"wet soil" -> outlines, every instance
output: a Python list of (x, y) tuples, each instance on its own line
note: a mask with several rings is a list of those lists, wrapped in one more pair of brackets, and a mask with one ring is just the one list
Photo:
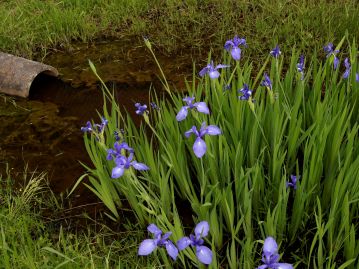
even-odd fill
[[(94, 63), (99, 74), (109, 87), (115, 91), (119, 104), (139, 122), (140, 118), (135, 114), (134, 102), (149, 103), (149, 89), (153, 88), (159, 93), (162, 88), (158, 69), (150, 53), (144, 45), (142, 40), (135, 40), (131, 39), (91, 44), (74, 44), (70, 51), (53, 51), (42, 61), (57, 68), (60, 74), (58, 79), (40, 75), (34, 82), (30, 91), (30, 97), (26, 99), (0, 95), (0, 166), (0, 174), (5, 175), (6, 167), (10, 167), (11, 176), (22, 178), (26, 164), (30, 170), (47, 171), (51, 188), (56, 193), (62, 193), (69, 189), (84, 172), (80, 162), (90, 164), (83, 143), (83, 135), (80, 129), (88, 120), (100, 121), (96, 110), (101, 111), (102, 105), (102, 95), (99, 82), (90, 69), (88, 63), (89, 59)], [(193, 58), (187, 53), (179, 53), (175, 55), (157, 55), (168, 80), (174, 91), (184, 91), (184, 79), (191, 76)], [(76, 194), (77, 198), (87, 192), (80, 188)]]

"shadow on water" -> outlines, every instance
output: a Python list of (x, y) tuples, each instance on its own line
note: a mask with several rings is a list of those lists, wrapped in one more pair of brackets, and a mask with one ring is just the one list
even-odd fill
[[(80, 130), (87, 120), (99, 121), (96, 110), (101, 111), (102, 107), (102, 94), (99, 83), (88, 66), (88, 59), (94, 62), (100, 75), (109, 87), (115, 91), (119, 104), (139, 123), (140, 117), (135, 114), (134, 102), (149, 103), (149, 88), (162, 89), (161, 83), (158, 78), (159, 72), (150, 54), (142, 44), (135, 46), (133, 40), (125, 40), (93, 45), (81, 44), (73, 47), (72, 52), (56, 51), (44, 59), (44, 63), (51, 65), (58, 69), (60, 73), (59, 79), (41, 75), (36, 78), (31, 87), (29, 99), (16, 98), (0, 95), (0, 119), (2, 123), (0, 129), (0, 173), (4, 176), (6, 166), (11, 167), (11, 174), (14, 178), (21, 176), (27, 164), (30, 170), (47, 171), (51, 187), (55, 193), (61, 193), (72, 187), (84, 170), (80, 162), (91, 164), (83, 144), (83, 135)], [(175, 89), (181, 91), (184, 87), (184, 78), (192, 74), (192, 60), (188, 54), (179, 54), (175, 56), (159, 55), (159, 60), (170, 84)], [(80, 197), (89, 192), (80, 187), (75, 196)]]

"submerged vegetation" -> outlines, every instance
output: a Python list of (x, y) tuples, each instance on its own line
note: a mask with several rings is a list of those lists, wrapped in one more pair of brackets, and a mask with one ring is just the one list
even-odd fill
[(0, 50), (19, 55), (39, 58), (44, 55), (51, 49), (55, 48), (71, 50), (71, 42), (76, 41), (88, 41), (119, 38), (125, 35), (137, 37), (148, 36), (164, 52), (175, 52), (181, 49), (188, 50), (193, 48), (203, 51), (205, 55), (210, 47), (220, 49), (227, 37), (237, 34), (245, 36), (249, 41), (249, 45), (246, 55), (252, 59), (263, 56), (262, 51), (277, 43), (287, 52), (295, 44), (299, 49), (311, 51), (317, 49), (330, 40), (338, 43), (347, 30), (350, 39), (359, 40), (359, 6), (356, 0), (336, 0), (332, 1), (320, 0), (293, 1), (275, 0), (271, 1), (203, 0), (178, 1), (174, 0), (136, 0), (108, 1), (88, 0), (84, 1), (64, 0), (18, 0), (0, 2)]

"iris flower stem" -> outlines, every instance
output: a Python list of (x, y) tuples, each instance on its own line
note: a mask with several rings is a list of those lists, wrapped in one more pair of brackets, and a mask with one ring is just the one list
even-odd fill
[(280, 84), (280, 80), (279, 67), (279, 63), (277, 58), (276, 61), (276, 66), (275, 64), (276, 68), (277, 82), (279, 85), (280, 90), (281, 89), (286, 102), (288, 109), (289, 107), (289, 102), (284, 90), (282, 84)]
[(252, 110), (253, 113), (255, 117), (257, 122), (262, 134), (265, 141), (267, 145), (268, 149), (270, 149), (270, 147), (268, 141), (266, 137), (263, 129), (257, 116), (254, 110)]
[(227, 83), (229, 85), (230, 84), (232, 79), (233, 79), (234, 75), (234, 74), (236, 70), (239, 65), (239, 63), (240, 62), (236, 61), (236, 65), (231, 74), (229, 79)]
[(145, 43), (147, 47), (150, 51), (158, 67), (163, 78), (165, 84), (165, 88), (168, 93), (173, 101), (174, 101), (172, 94), (170, 90), (169, 85), (162, 69), (161, 66), (158, 61), (152, 49), (152, 47), (150, 43), (150, 41), (146, 40), (145, 39)]

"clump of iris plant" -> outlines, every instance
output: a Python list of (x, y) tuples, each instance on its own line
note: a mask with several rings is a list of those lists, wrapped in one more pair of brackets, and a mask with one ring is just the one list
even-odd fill
[(324, 50), (327, 54), (327, 58), (333, 55), (334, 59), (333, 66), (334, 66), (334, 70), (336, 70), (338, 66), (339, 62), (339, 60), (336, 56), (337, 53), (339, 53), (339, 50), (334, 50), (334, 48), (333, 43), (328, 43), (327, 45), (323, 47)]
[(225, 50), (230, 51), (231, 55), (234, 60), (239, 61), (241, 57), (241, 50), (239, 47), (240, 45), (247, 46), (246, 41), (246, 39), (242, 38), (237, 37), (239, 36), (235, 36), (232, 40), (228, 40), (226, 41), (224, 46)]
[(345, 79), (347, 79), (350, 73), (351, 68), (348, 58), (345, 58), (344, 63), (346, 69), (342, 77)]
[(199, 261), (204, 264), (209, 265), (212, 261), (212, 252), (208, 247), (204, 246), (203, 245), (204, 241), (203, 238), (207, 236), (209, 232), (209, 225), (207, 221), (202, 221), (197, 224), (195, 228), (194, 235), (192, 234), (188, 237), (184, 237), (178, 240), (177, 243), (178, 250), (183, 250), (189, 246), (195, 247), (196, 251), (196, 255)]
[(287, 181), (286, 184), (287, 189), (289, 187), (291, 187), (296, 190), (297, 188), (297, 180), (300, 179), (300, 176), (297, 177), (296, 175), (291, 175), (290, 177), (290, 181)]
[(141, 105), (140, 103), (135, 103), (135, 107), (137, 108), (136, 113), (138, 115), (143, 115), (146, 111), (147, 113), (147, 105), (143, 104), (145, 105)]
[(202, 77), (207, 74), (208, 74), (211, 79), (215, 79), (219, 77), (220, 76), (220, 72), (219, 74), (218, 69), (225, 68), (229, 67), (229, 65), (218, 64), (215, 68), (212, 60), (210, 64), (209, 64), (200, 71), (199, 74)]
[(193, 149), (194, 153), (198, 158), (202, 158), (205, 153), (206, 153), (207, 147), (205, 142), (202, 138), (206, 135), (218, 135), (222, 134), (220, 128), (214, 125), (212, 125), (206, 126), (206, 122), (203, 122), (199, 131), (197, 130), (196, 126), (192, 126), (191, 130), (186, 131), (185, 134), (186, 138), (189, 138), (192, 133), (196, 135), (196, 139), (193, 145)]
[(281, 53), (280, 49), (278, 45), (276, 45), (276, 47), (270, 51), (270, 56), (271, 54), (274, 58), (278, 58), (281, 54)]
[(267, 269), (265, 268), (274, 269), (293, 269), (293, 265), (286, 263), (278, 263), (279, 259), (278, 248), (277, 244), (274, 238), (272, 237), (267, 237), (264, 242), (262, 254), (262, 261), (264, 264), (256, 268), (259, 269)]
[(305, 79), (304, 78), (304, 72), (305, 66), (304, 59), (304, 55), (302, 55), (304, 54), (300, 55), (299, 61), (297, 65), (297, 69), (298, 71), (301, 75), (301, 80)]
[[(112, 149), (108, 149), (107, 152), (107, 160), (114, 160), (116, 165), (112, 170), (111, 177), (115, 179), (121, 177), (127, 169), (128, 169), (132, 166), (135, 170), (143, 171), (144, 170), (149, 170), (148, 166), (142, 163), (138, 163), (137, 161), (133, 161), (134, 151), (126, 142), (122, 142), (122, 143), (115, 142), (114, 144), (114, 148)], [(130, 153), (128, 157), (125, 156), (127, 150)]]
[(145, 240), (141, 242), (140, 247), (139, 245), (138, 255), (142, 256), (146, 256), (150, 254), (158, 247), (165, 247), (168, 254), (175, 261), (178, 255), (178, 250), (171, 240), (168, 239), (172, 232), (169, 232), (165, 233), (162, 237), (162, 231), (154, 224), (150, 224), (147, 228), (148, 231), (154, 235), (154, 239), (145, 239)]
[(196, 108), (198, 112), (205, 113), (203, 114), (208, 114), (210, 113), (208, 108), (205, 102), (199, 102), (193, 103), (193, 102), (195, 98), (193, 97), (186, 97), (182, 100), (186, 102), (186, 105), (182, 107), (176, 116), (176, 120), (178, 121), (182, 121), (183, 120), (187, 117), (189, 108), (190, 109), (192, 109)]

